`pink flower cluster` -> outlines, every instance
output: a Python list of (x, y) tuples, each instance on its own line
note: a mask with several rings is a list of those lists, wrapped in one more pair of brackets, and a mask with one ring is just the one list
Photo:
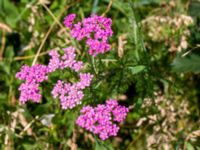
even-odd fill
[[(72, 46), (67, 48), (63, 49), (64, 54), (60, 55), (56, 50), (50, 50), (49, 54), (51, 58), (47, 66), (38, 64), (31, 67), (30, 67), (26, 65), (22, 66), (21, 71), (16, 74), (16, 77), (21, 80), (25, 80), (26, 82), (21, 84), (19, 88), (20, 92), (20, 102), (24, 103), (28, 101), (28, 100), (32, 100), (34, 102), (39, 102), (41, 98), (41, 96), (39, 88), (39, 83), (40, 83), (48, 79), (48, 74), (53, 72), (57, 70), (58, 69), (64, 69), (68, 67), (75, 71), (76, 72), (80, 71), (83, 65), (83, 61), (78, 61), (74, 58), (76, 57), (75, 50)], [(53, 88), (52, 93), (53, 97), (55, 98), (59, 96), (62, 108), (65, 109), (72, 108), (81, 103), (81, 101), (84, 95), (82, 90), (89, 86), (93, 77), (94, 76), (89, 73), (79, 73), (80, 79), (81, 80), (77, 83), (72, 84), (70, 83), (65, 83), (59, 79)]]
[(49, 54), (51, 57), (51, 58), (48, 65), (49, 72), (53, 72), (58, 69), (63, 69), (68, 67), (77, 72), (78, 71), (82, 68), (83, 62), (81, 61), (76, 61), (75, 59), (76, 55), (75, 52), (75, 48), (71, 47), (70, 47), (63, 49), (64, 53), (65, 54), (61, 56), (56, 50), (51, 50), (49, 53)]
[[(65, 83), (64, 81), (58, 80), (53, 89), (51, 93), (52, 93), (53, 97), (56, 98), (58, 97), (60, 99), (61, 107), (64, 109), (71, 109), (75, 107), (76, 105), (81, 104), (81, 101), (84, 96), (83, 92), (82, 90), (89, 86), (93, 77), (94, 76), (89, 73), (85, 73), (85, 74), (80, 73), (80, 81), (77, 83), (71, 84), (73, 83)], [(75, 58), (76, 57), (75, 50), (73, 47), (71, 47), (63, 49), (64, 53), (62, 56), (56, 51), (54, 50), (50, 51), (49, 56), (50, 54), (51, 58), (48, 65), (49, 72), (52, 72), (58, 69), (63, 69), (68, 67), (77, 72), (82, 68), (83, 62), (81, 61), (76, 61)]]
[[(40, 83), (48, 79), (48, 74), (52, 73), (59, 69), (69, 68), (78, 73), (80, 78), (78, 82), (74, 83), (58, 80), (54, 86), (51, 92), (53, 98), (59, 98), (62, 109), (71, 109), (80, 104), (84, 96), (83, 90), (87, 87), (89, 87), (93, 78), (93, 75), (89, 73), (80, 73), (80, 71), (83, 67), (83, 61), (76, 61), (76, 55), (74, 47), (70, 47), (63, 49), (62, 56), (57, 50), (51, 50), (48, 55), (51, 57), (47, 66), (39, 64), (34, 65), (30, 67), (26, 65), (22, 66), (20, 71), (16, 75), (17, 79), (24, 80), (26, 81), (20, 85), (19, 89), (21, 93), (19, 98), (21, 103), (25, 103), (30, 100), (34, 102), (39, 102), (41, 98), (41, 94), (39, 88)], [(117, 123), (123, 122), (127, 115), (129, 109), (124, 106), (119, 105), (117, 101), (111, 99), (106, 101), (106, 104), (100, 104), (96, 107), (86, 106), (82, 108), (80, 116), (77, 118), (76, 123), (83, 128), (98, 135), (103, 141), (111, 136), (116, 136), (119, 130)], [(104, 53), (112, 48), (108, 42), (108, 38), (112, 36), (113, 33), (111, 27), (112, 23), (111, 19), (100, 16), (94, 15), (88, 18), (86, 18), (82, 21), (75, 24), (74, 21), (77, 15), (71, 14), (65, 17), (64, 22), (65, 26), (71, 30), (71, 36), (79, 41), (86, 40), (86, 44), (89, 48), (88, 52), (90, 55), (95, 56), (100, 53)]]
[(71, 29), (73, 26), (74, 19), (76, 18), (76, 14), (69, 14), (69, 15), (65, 17), (64, 22), (65, 26)]
[(90, 55), (95, 56), (100, 53), (105, 53), (105, 52), (110, 50), (111, 48), (109, 43), (108, 42), (108, 38), (112, 36), (113, 32), (111, 28), (112, 22), (113, 21), (109, 18), (106, 18), (101, 16), (93, 15), (92, 16), (88, 18), (83, 18), (85, 19), (81, 22), (76, 23), (78, 24), (73, 24), (74, 20), (76, 17), (76, 15), (75, 14), (71, 14), (67, 16), (66, 16), (64, 20), (64, 23), (66, 27), (71, 29), (71, 33), (72, 37), (73, 37), (79, 41), (84, 40), (82, 39), (86, 38), (86, 43), (89, 47), (89, 49), (88, 51)]
[(113, 122), (121, 122), (125, 119), (127, 114), (129, 110), (126, 107), (119, 105), (117, 101), (111, 99), (106, 101), (106, 104), (100, 104), (95, 107), (87, 106), (82, 108), (81, 113), (81, 114), (76, 121), (77, 124), (83, 128), (84, 128), (89, 131), (95, 133), (93, 134), (98, 134), (101, 139), (104, 140), (110, 137), (111, 136), (116, 136), (119, 130), (119, 126), (118, 126)]
[(58, 80), (52, 91), (52, 94), (54, 98), (55, 98), (59, 97), (62, 109), (71, 109), (77, 105), (81, 104), (81, 101), (84, 96), (84, 94), (82, 90), (89, 86), (93, 77), (94, 76), (88, 73), (84, 73), (86, 74), (80, 74), (80, 81), (77, 83), (72, 84), (70, 83), (66, 83), (60, 80)]
[(48, 79), (47, 72), (48, 74), (48, 68), (46, 66), (38, 64), (34, 65), (35, 66), (30, 67), (26, 65), (22, 66), (20, 72), (19, 71), (16, 75), (17, 78), (21, 80), (25, 80), (25, 83), (22, 83), (19, 88), (20, 92), (20, 97), (19, 99), (21, 103), (24, 103), (28, 101), (28, 100), (32, 100), (34, 102), (39, 102), (41, 96), (39, 88), (39, 83), (40, 83)]

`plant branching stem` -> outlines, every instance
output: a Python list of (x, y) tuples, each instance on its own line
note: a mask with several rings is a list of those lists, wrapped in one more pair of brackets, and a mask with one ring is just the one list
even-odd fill
[(107, 14), (105, 13), (108, 13), (111, 8), (113, 1), (114, 0), (110, 0), (109, 4), (108, 4), (107, 8), (103, 14), (100, 16), (104, 16), (103, 17)]

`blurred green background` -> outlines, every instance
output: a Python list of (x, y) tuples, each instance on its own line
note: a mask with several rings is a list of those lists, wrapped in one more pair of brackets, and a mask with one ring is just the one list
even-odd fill
[[(173, 150), (200, 150), (200, 35), (200, 0), (194, 0), (89, 0), (85, 1), (81, 0), (0, 0), (0, 122), (0, 149), (10, 150), (14, 149), (25, 150), (69, 150), (94, 150)], [(54, 83), (60, 78), (73, 78), (67, 73), (56, 72), (42, 87), (42, 101), (38, 105), (30, 102), (24, 105), (20, 104), (18, 100), (19, 96), (18, 88), (21, 82), (15, 78), (15, 74), (19, 71), (21, 66), (25, 64), (31, 65), (35, 59), (36, 63), (48, 64), (48, 51), (52, 49), (60, 49), (72, 45), (78, 49), (78, 59), (86, 63), (87, 71), (96, 75), (91, 88), (86, 90), (83, 104), (71, 110), (61, 110), (57, 100), (53, 100), (50, 92)], [(79, 113), (81, 106), (88, 104), (95, 105), (103, 102), (110, 97), (118, 99), (120, 104), (127, 106), (130, 110), (125, 122), (120, 125), (121, 129), (117, 137), (112, 137), (105, 141), (101, 141), (98, 137), (86, 131), (75, 125), (75, 121)], [(63, 24), (64, 17), (70, 13), (76, 13), (79, 20), (94, 14), (103, 15), (113, 20), (112, 28), (114, 33), (110, 41), (112, 50), (103, 55), (99, 55), (94, 59), (88, 56), (87, 48), (83, 42), (78, 42), (71, 38), (68, 31)]]

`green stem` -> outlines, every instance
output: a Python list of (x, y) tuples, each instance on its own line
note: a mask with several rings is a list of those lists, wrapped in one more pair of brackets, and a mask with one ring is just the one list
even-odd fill
[(92, 14), (96, 14), (97, 10), (98, 10), (98, 6), (99, 0), (94, 0), (92, 10)]

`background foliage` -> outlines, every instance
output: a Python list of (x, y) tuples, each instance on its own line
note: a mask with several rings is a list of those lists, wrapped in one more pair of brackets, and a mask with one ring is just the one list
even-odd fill
[[(200, 149), (200, 93), (199, 89), (200, 81), (200, 14), (200, 0), (134, 0), (90, 0), (86, 1), (80, 0), (0, 0), (0, 112), (0, 149), (75, 149), (82, 150), (86, 149), (105, 150), (114, 150), (173, 149), (187, 149), (189, 150)], [(57, 100), (53, 100), (50, 91), (57, 78), (56, 75), (60, 78), (71, 77), (66, 72), (65, 74), (58, 72), (51, 76), (50, 80), (43, 85), (43, 96), (40, 104), (35, 104), (30, 102), (25, 105), (21, 105), (18, 101), (19, 94), (18, 89), (20, 81), (15, 79), (15, 75), (23, 64), (31, 65), (34, 60), (40, 63), (47, 64), (49, 58), (47, 54), (49, 50), (66, 47), (72, 45), (78, 49), (78, 59), (83, 60), (86, 64), (88, 71), (94, 74), (96, 78), (91, 87), (85, 91), (85, 97), (82, 105), (91, 104), (104, 103), (110, 97), (118, 99), (121, 104), (131, 108), (126, 121), (121, 126), (118, 136), (102, 141), (95, 136), (76, 126), (74, 122), (78, 115), (81, 106), (67, 111), (61, 110)], [(112, 28), (114, 32), (113, 37), (109, 40), (112, 46), (112, 50), (103, 55), (99, 55), (94, 59), (88, 56), (84, 43), (78, 43), (69, 36), (69, 31), (64, 27), (62, 22), (64, 17), (70, 13), (76, 13), (79, 19), (87, 17), (94, 13), (112, 18), (113, 22)]]

